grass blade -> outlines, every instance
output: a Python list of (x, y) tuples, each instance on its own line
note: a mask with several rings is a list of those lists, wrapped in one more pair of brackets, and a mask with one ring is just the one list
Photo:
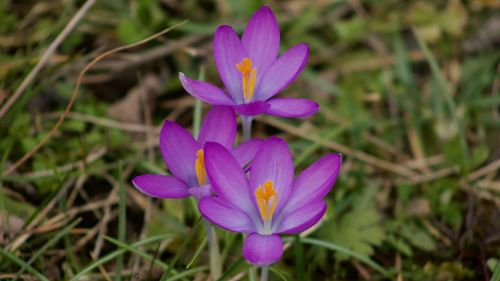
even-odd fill
[[(136, 247), (133, 247), (129, 245), (111, 237), (105, 237), (106, 240), (116, 245), (121, 248), (133, 253), (141, 257), (151, 261), (163, 269), (167, 271), (169, 269), (169, 265), (156, 258), (155, 257), (143, 252)], [(199, 272), (208, 270), (208, 266), (201, 266), (179, 273), (178, 274), (175, 270), (171, 270), (176, 274), (169, 278), (165, 280), (169, 281), (176, 280), (190, 275)]]
[[(82, 270), (70, 280), (75, 281), (84, 275), (101, 265), (116, 258), (117, 256), (121, 255), (127, 251), (126, 249), (118, 249), (97, 260)], [(170, 238), (174, 235), (171, 234), (162, 235), (150, 237), (135, 243), (130, 246), (126, 245), (134, 249), (137, 247)]]
[[(119, 207), (118, 238), (120, 242), (124, 243), (126, 236), (126, 208), (125, 187), (123, 181), (123, 165), (120, 161), (118, 171), (119, 193)], [(121, 273), (123, 266), (123, 255), (119, 255), (116, 260), (115, 279), (117, 281), (121, 281)]]
[(169, 273), (170, 269), (174, 267), (177, 261), (184, 252), (187, 245), (191, 240), (194, 236), (196, 234), (199, 232), (198, 229), (200, 227), (202, 219), (199, 217), (189, 235), (183, 243), (174, 257), (166, 269), (161, 279), (159, 280), (164, 281), (166, 281), (168, 276), (168, 271)]
[[(385, 269), (380, 265), (371, 259), (363, 256), (351, 250), (332, 243), (310, 238), (302, 238), (302, 243), (318, 246), (331, 250), (341, 252), (350, 256), (368, 265), (386, 276), (392, 275)], [(290, 238), (285, 240), (291, 240)]]
[(29, 272), (31, 273), (40, 280), (45, 281), (49, 281), (45, 276), (26, 263), (25, 262), (14, 255), (7, 251), (2, 248), (0, 248), (0, 255), (10, 260), (23, 268), (24, 268)]
[(172, 278), (167, 279), (167, 281), (172, 281), (187, 277), (196, 273), (204, 271), (206, 271), (210, 268), (207, 266), (198, 266), (200, 267), (193, 268), (189, 270), (187, 270), (177, 274), (177, 275), (170, 277)]
[(490, 281), (500, 281), (500, 262), (499, 260), (496, 264), (495, 269), (493, 273), (493, 276), (492, 276)]
[(164, 269), (168, 269), (168, 264), (165, 263), (158, 259), (154, 259), (156, 258), (144, 252), (133, 246), (131, 246), (121, 241), (108, 236), (103, 237), (108, 241), (116, 245), (120, 248), (133, 253), (141, 257), (152, 261), (154, 260), (154, 263)]
[(304, 281), (306, 280), (305, 276), (303, 258), (302, 248), (301, 239), (299, 235), (294, 235), (294, 244), (295, 252), (296, 268), (298, 279), (300, 281)]
[[(73, 228), (79, 223), (80, 223), (81, 219), (79, 218), (73, 222), (69, 225), (60, 231), (52, 238), (46, 243), (30, 258), (26, 264), (28, 266), (29, 266), (39, 258), (47, 249), (51, 247), (68, 233)], [(23, 272), (27, 269), (24, 265), (17, 274), (15, 279), (16, 281)]]
[(280, 277), (280, 279), (284, 281), (288, 281), (288, 277), (287, 279), (286, 276), (281, 272), (277, 270), (272, 267), (269, 267), (269, 270), (275, 274)]
[(209, 239), (205, 238), (197, 249), (192, 258), (186, 267), (188, 269), (196, 262), (199, 256), (203, 250), (206, 246), (208, 240)]
[(434, 77), (438, 83), (443, 93), (443, 98), (446, 105), (449, 113), (453, 121), (458, 129), (460, 140), (460, 144), (462, 148), (465, 161), (468, 157), (468, 147), (462, 123), (457, 116), (457, 112), (456, 105), (453, 99), (452, 95), (449, 90), (446, 82), (440, 70), (437, 62), (424, 40), (420, 37), (418, 33), (414, 29), (413, 33), (416, 39), (420, 49), (421, 49), (431, 69), (432, 73)]
[(237, 261), (232, 264), (222, 275), (217, 281), (223, 281), (227, 279), (233, 272), (243, 264), (245, 264), (245, 261), (241, 256)]

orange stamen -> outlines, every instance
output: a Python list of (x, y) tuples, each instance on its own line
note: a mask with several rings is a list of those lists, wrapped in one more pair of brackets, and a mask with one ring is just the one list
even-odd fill
[(202, 149), (197, 150), (197, 154), (195, 162), (195, 170), (198, 181), (198, 184), (201, 186), (206, 184), (206, 173), (204, 157), (204, 153)]
[(255, 192), (255, 196), (261, 217), (264, 221), (271, 221), (276, 208), (277, 203), (278, 199), (278, 194), (273, 187), (273, 181), (268, 180), (264, 183), (263, 187), (261, 186), (258, 187)]
[(251, 101), (253, 95), (256, 79), (256, 72), (257, 70), (254, 66), (252, 69), (252, 61), (248, 58), (244, 58), (240, 63), (236, 64), (237, 69), (241, 72), (242, 76), (242, 82), (243, 94), (246, 102)]

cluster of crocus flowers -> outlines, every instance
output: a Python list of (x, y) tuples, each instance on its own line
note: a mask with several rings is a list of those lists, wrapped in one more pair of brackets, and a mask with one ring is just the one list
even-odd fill
[(273, 136), (266, 140), (254, 139), (248, 140), (234, 147), (237, 131), (236, 112), (240, 115), (244, 126), (257, 115), (266, 114), (283, 117), (304, 117), (314, 114), (319, 108), (318, 104), (307, 99), (274, 97), (296, 78), (305, 66), (308, 55), (308, 46), (304, 44), (296, 45), (278, 57), (280, 34), (276, 19), (268, 6), (264, 6), (253, 15), (243, 33), (241, 40), (230, 26), (221, 26), (216, 31), (213, 45), (216, 66), (226, 91), (206, 82), (193, 80), (180, 73), (180, 80), (185, 90), (193, 96), (213, 105), (202, 124), (197, 140), (185, 129), (171, 121), (165, 121), (160, 134), (160, 147), (164, 161), (172, 175), (158, 175), (148, 174), (135, 177), (132, 182), (136, 188), (147, 195), (158, 198), (184, 198), (193, 195), (198, 201), (198, 208), (207, 221), (229, 231), (244, 233), (246, 237), (243, 246), (243, 255), (247, 261), (257, 266), (267, 266), (279, 260), (283, 253), (283, 243), (280, 235), (299, 233), (313, 226), (324, 216), (326, 209), (325, 197), (335, 182), (342, 162), (340, 154), (328, 154), (315, 162), (301, 173), (295, 177), (292, 156), (287, 143), (282, 139)]

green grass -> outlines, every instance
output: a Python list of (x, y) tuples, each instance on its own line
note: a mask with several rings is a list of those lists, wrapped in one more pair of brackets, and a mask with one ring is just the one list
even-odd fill
[[(499, 256), (498, 224), (500, 211), (498, 140), (500, 136), (499, 50), (491, 26), (499, 11), (488, 1), (350, 1), (267, 1), (276, 14), (281, 28), (281, 52), (302, 41), (310, 45), (310, 57), (299, 78), (282, 92), (281, 97), (311, 98), (322, 106), (314, 117), (303, 119), (260, 118), (254, 121), (254, 136), (265, 138), (274, 134), (286, 139), (292, 149), (297, 173), (327, 153), (343, 153), (343, 168), (334, 187), (325, 199), (329, 207), (321, 225), (306, 237), (285, 237), (291, 244), (280, 261), (270, 267), (270, 280), (361, 280), (390, 280), (402, 277), (406, 280), (500, 280), (499, 268), (484, 267)], [(208, 244), (194, 199), (169, 201), (149, 199), (131, 186), (131, 177), (146, 173), (168, 174), (158, 147), (158, 129), (167, 117), (198, 134), (207, 105), (189, 98), (178, 81), (178, 71), (221, 86), (212, 56), (211, 43), (214, 29), (221, 24), (231, 24), (240, 33), (253, 12), (265, 2), (257, 0), (190, 1), (145, 1), (98, 1), (66, 39), (22, 95), (0, 120), (0, 274), (12, 279), (67, 280), (125, 280), (137, 275), (144, 280), (187, 280), (207, 278), (210, 273)], [(0, 5), (0, 109), (84, 2), (40, 0), (33, 6), (5, 0)], [(112, 48), (138, 41), (185, 20), (189, 20), (163, 36), (105, 59), (87, 73), (73, 108), (56, 134), (12, 173), (4, 173), (48, 135), (69, 101), (79, 72), (96, 56)], [(258, 277), (241, 256), (242, 236), (217, 229), (223, 268), (222, 281), (243, 273), (247, 281)], [(136, 131), (151, 125), (153, 129)]]

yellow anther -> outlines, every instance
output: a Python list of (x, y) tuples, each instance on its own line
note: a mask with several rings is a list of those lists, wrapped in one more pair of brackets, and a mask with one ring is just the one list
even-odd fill
[(252, 61), (248, 58), (244, 58), (240, 63), (236, 64), (237, 69), (241, 72), (242, 76), (242, 82), (243, 94), (246, 102), (247, 101), (251, 101), (253, 95), (256, 79), (256, 72), (257, 70), (254, 66), (252, 69)]
[(275, 211), (278, 200), (278, 194), (273, 187), (273, 181), (268, 180), (264, 183), (263, 187), (261, 186), (258, 187), (255, 192), (255, 196), (261, 217), (264, 221), (268, 221), (272, 220), (273, 215)]
[(201, 186), (206, 184), (206, 173), (204, 157), (204, 153), (202, 149), (197, 150), (197, 154), (195, 162), (195, 170), (198, 181), (198, 184)]

